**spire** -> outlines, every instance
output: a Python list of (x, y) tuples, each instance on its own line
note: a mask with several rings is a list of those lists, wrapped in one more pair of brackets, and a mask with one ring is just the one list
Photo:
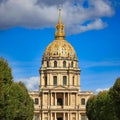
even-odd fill
[(55, 36), (56, 40), (64, 40), (65, 36), (64, 30), (64, 26), (62, 22), (61, 13), (61, 8), (59, 6), (59, 11), (58, 22), (56, 26), (56, 31)]
[(59, 6), (59, 13), (58, 20), (58, 24), (61, 24), (62, 23), (61, 14), (61, 8)]

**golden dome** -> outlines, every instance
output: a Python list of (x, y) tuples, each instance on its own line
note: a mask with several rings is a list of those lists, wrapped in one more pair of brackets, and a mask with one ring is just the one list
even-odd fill
[(49, 44), (45, 51), (44, 56), (45, 57), (65, 57), (76, 58), (76, 54), (74, 48), (65, 40), (54, 40), (53, 42)]
[(44, 58), (54, 57), (58, 57), (73, 58), (77, 58), (75, 51), (71, 44), (69, 43), (65, 40), (64, 25), (62, 24), (61, 15), (61, 9), (59, 9), (59, 13), (58, 24), (56, 26), (55, 40), (51, 43), (49, 44), (44, 53), (44, 57), (43, 55)]

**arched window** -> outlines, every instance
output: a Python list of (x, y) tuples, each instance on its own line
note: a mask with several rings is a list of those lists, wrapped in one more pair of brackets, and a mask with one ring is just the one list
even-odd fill
[(39, 104), (39, 99), (37, 98), (34, 99), (34, 104), (37, 104), (35, 105)]
[(74, 77), (73, 75), (72, 84), (73, 86), (74, 84)]
[(63, 66), (65, 69), (66, 65), (66, 61), (63, 61)]
[(63, 76), (63, 85), (66, 85), (67, 83), (67, 76)]
[(57, 67), (57, 61), (54, 61), (54, 67)]
[(85, 98), (82, 98), (81, 101), (81, 105), (85, 105)]
[(73, 67), (73, 60), (71, 63), (71, 67)]
[(53, 76), (53, 84), (56, 85), (57, 85), (57, 76)]
[(47, 61), (47, 67), (49, 67), (49, 61)]

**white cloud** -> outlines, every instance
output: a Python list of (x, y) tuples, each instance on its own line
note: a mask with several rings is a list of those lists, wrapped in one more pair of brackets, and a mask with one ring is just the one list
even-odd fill
[(71, 32), (74, 33), (78, 33), (87, 31), (92, 30), (97, 30), (102, 29), (108, 25), (101, 20), (102, 19), (97, 19), (92, 22), (84, 26), (80, 25), (75, 25), (77, 26), (72, 25), (71, 28)]
[(103, 91), (107, 90), (105, 91), (107, 91), (111, 88), (100, 88), (96, 89), (96, 91), (97, 93)]
[[(84, 2), (86, 2), (86, 0), (82, 1), (80, 0), (76, 0), (76, 3), (73, 4), (73, 2), (69, 0), (58, 2), (58, 0), (50, 0), (52, 1), (44, 0), (2, 0), (0, 3), (0, 28), (2, 29), (6, 29), (10, 27), (20, 26), (28, 28), (38, 28), (51, 27), (55, 26), (55, 25), (57, 21), (57, 9), (59, 4), (62, 4), (63, 11), (62, 14), (64, 23), (66, 27), (66, 31), (70, 34), (74, 34), (87, 31), (90, 30), (96, 30), (104, 28), (106, 25), (102, 19), (102, 17), (108, 17), (113, 15), (114, 11), (110, 3), (108, 1), (110, 0), (89, 0), (87, 7), (85, 5), (84, 7)], [(90, 21), (92, 22), (88, 22), (88, 21)], [(85, 24), (87, 22), (89, 23)]]
[(39, 90), (40, 81), (40, 77), (36, 76), (32, 76), (34, 77), (26, 78), (21, 78), (15, 81), (22, 81), (26, 86), (28, 90), (32, 90), (37, 91)]

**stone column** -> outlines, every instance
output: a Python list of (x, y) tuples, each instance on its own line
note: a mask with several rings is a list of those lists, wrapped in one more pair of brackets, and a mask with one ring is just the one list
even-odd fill
[(77, 108), (77, 97), (78, 99), (77, 94), (76, 92), (76, 104), (75, 104)]
[(65, 120), (65, 113), (63, 113), (63, 120)]
[(71, 106), (71, 101), (72, 101), (71, 97), (71, 93), (69, 93), (69, 106)]
[(42, 120), (44, 120), (44, 112), (42, 112)]
[(41, 72), (40, 81), (40, 87), (42, 87), (42, 77), (43, 77)]
[(50, 94), (50, 107), (52, 104), (52, 91)]
[(41, 120), (41, 114), (39, 114), (39, 120)]
[(49, 84), (49, 73), (47, 73), (47, 87)]
[(56, 120), (56, 112), (54, 113), (55, 115), (55, 120)]
[(80, 113), (78, 113), (78, 120), (80, 120)]
[(69, 118), (70, 114), (68, 112), (68, 120), (71, 119)]
[(46, 118), (50, 120), (50, 111), (48, 111), (48, 118)]
[(69, 91), (68, 94), (68, 107), (69, 105), (69, 101), (70, 103), (69, 98)]
[(63, 97), (64, 102), (63, 100), (63, 106), (65, 106), (65, 93), (63, 93), (64, 96)]
[(42, 108), (44, 105), (44, 92), (42, 92)]
[(70, 111), (69, 114), (69, 119), (72, 120)]
[(52, 111), (50, 114), (50, 120), (52, 120)]
[(78, 120), (77, 117), (77, 112), (76, 115), (76, 120)]

